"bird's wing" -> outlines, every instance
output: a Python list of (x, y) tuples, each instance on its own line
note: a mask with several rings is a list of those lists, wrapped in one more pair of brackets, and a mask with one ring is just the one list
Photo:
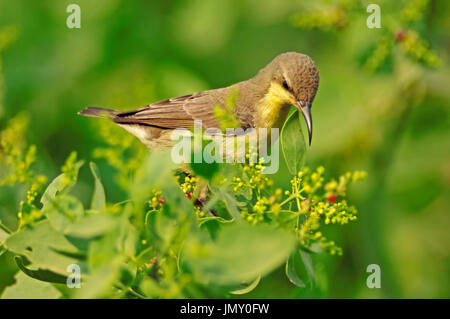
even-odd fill
[(121, 124), (136, 124), (153, 126), (164, 129), (187, 128), (191, 128), (194, 124), (194, 120), (202, 120), (203, 128), (214, 127), (218, 127), (218, 123), (213, 113), (213, 105), (223, 105), (222, 94), (215, 94), (210, 91), (204, 92), (196, 93), (179, 97), (172, 98), (154, 103), (133, 111), (119, 113), (113, 117), (114, 122)]

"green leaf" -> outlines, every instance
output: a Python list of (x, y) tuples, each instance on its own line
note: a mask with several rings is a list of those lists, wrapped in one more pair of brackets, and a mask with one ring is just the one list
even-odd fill
[(44, 270), (48, 270), (63, 275), (67, 275), (67, 267), (71, 264), (79, 264), (83, 271), (85, 265), (77, 256), (83, 254), (68, 238), (54, 229), (48, 221), (43, 221), (38, 223), (32, 228), (27, 228), (13, 234), (5, 240), (5, 245), (8, 250), (16, 254), (24, 256), (36, 267)]
[(278, 267), (290, 254), (294, 247), (295, 239), (293, 235), (288, 232), (266, 226), (253, 226), (232, 224), (230, 225), (224, 225), (215, 242), (206, 242), (192, 239), (191, 241), (186, 243), (185, 256), (185, 261), (189, 266), (198, 281), (223, 285), (232, 285), (253, 280), (259, 275), (263, 276)]
[[(72, 180), (64, 173), (62, 173), (53, 180), (49, 185), (43, 194), (41, 198), (41, 202), (44, 210), (51, 200), (54, 200), (58, 193), (66, 191), (72, 187), (76, 182)], [(80, 161), (75, 164), (74, 170), (76, 175), (80, 169), (84, 162)]]
[(68, 226), (65, 233), (73, 237), (86, 239), (93, 238), (103, 235), (107, 233), (112, 229), (117, 226), (118, 220), (110, 215), (103, 213), (96, 214), (91, 214), (83, 217), (79, 221)]
[(65, 233), (68, 227), (73, 223), (81, 219), (84, 214), (84, 209), (82, 203), (76, 198), (72, 196), (63, 194), (53, 199), (47, 201), (47, 205), (44, 211), (52, 227), (56, 230), (62, 233)]
[(78, 238), (82, 238), (86, 239), (98, 237), (104, 234), (117, 225), (117, 221), (114, 216), (103, 213), (98, 213), (94, 212), (85, 215), (83, 207), (79, 200), (72, 196), (63, 194), (53, 199), (48, 201), (45, 210), (46, 214), (51, 225), (54, 229), (63, 234)]
[(24, 258), (21, 256), (15, 256), (15, 259), (16, 263), (21, 270), (27, 275), (32, 278), (43, 281), (57, 283), (66, 283), (67, 277), (47, 270), (39, 269), (31, 269), (26, 267), (25, 264)]
[[(2, 232), (7, 234), (11, 234), (12, 232), (7, 226), (3, 224), (1, 220), (0, 221), (0, 235), (1, 233)], [(0, 240), (1, 242), (1, 238), (0, 236)]]
[(0, 244), (4, 242), (6, 239), (7, 238), (9, 237), (9, 234), (2, 229), (0, 227)]
[(116, 230), (106, 234), (106, 235), (99, 238), (91, 242), (88, 252), (88, 261), (89, 269), (93, 269), (98, 268), (109, 265), (114, 259), (117, 259), (119, 253), (118, 248), (118, 230)]
[(223, 200), (224, 203), (228, 211), (233, 218), (238, 223), (242, 222), (242, 218), (239, 210), (237, 206), (237, 202), (235, 198), (232, 196), (226, 191), (222, 189), (221, 192)]
[(174, 167), (172, 161), (166, 159), (171, 155), (168, 153), (154, 152), (143, 161), (141, 166), (137, 171), (134, 177), (134, 180), (129, 191), (130, 198), (135, 202), (142, 203), (148, 200), (152, 189), (156, 188), (160, 189), (164, 187), (169, 183), (176, 183), (171, 175), (171, 171)]
[(105, 298), (110, 297), (114, 292), (114, 283), (119, 279), (120, 273), (120, 263), (118, 260), (114, 260), (109, 264), (102, 267), (98, 268), (89, 276), (83, 281), (80, 288), (76, 289), (73, 298), (78, 299), (82, 299)]
[[(186, 196), (181, 190), (172, 172), (175, 167), (173, 162), (166, 159), (171, 156), (169, 152), (154, 152), (144, 160), (142, 165), (135, 175), (135, 179), (130, 191), (130, 196), (135, 203), (143, 204), (144, 202), (148, 201), (151, 194), (151, 189), (156, 189), (161, 190), (166, 201), (165, 207), (170, 207), (170, 212), (175, 212), (180, 216), (186, 217), (191, 221), (193, 226), (197, 226), (196, 221), (195, 214), (191, 213), (194, 209), (192, 201), (188, 200)], [(135, 207), (143, 207), (140, 205), (135, 205)], [(142, 210), (135, 213), (143, 213)], [(144, 220), (144, 215), (141, 219)]]
[(61, 174), (55, 178), (48, 186), (43, 194), (41, 200), (42, 205), (43, 203), (43, 209), (47, 206), (49, 202), (55, 198), (57, 193), (63, 189), (65, 184), (64, 182), (66, 178), (66, 174)]
[(225, 224), (226, 223), (231, 223), (235, 220), (234, 219), (230, 219), (230, 220), (222, 218), (223, 217), (217, 216), (206, 216), (208, 217), (203, 217), (199, 219), (199, 226), (201, 226), (206, 223), (210, 221), (215, 221), (219, 223)]
[(301, 249), (299, 251), (302, 261), (305, 266), (306, 270), (311, 282), (312, 286), (314, 286), (316, 282), (316, 279), (314, 270), (312, 262), (311, 253)]
[(124, 220), (126, 221), (121, 222), (119, 231), (118, 242), (119, 250), (123, 252), (126, 256), (133, 257), (136, 255), (136, 247), (139, 240), (139, 233), (135, 226), (130, 223), (129, 220)]
[(99, 211), (103, 211), (105, 207), (105, 193), (103, 185), (99, 177), (99, 174), (98, 169), (95, 163), (94, 162), (90, 162), (90, 169), (95, 180), (95, 186), (94, 191), (91, 202), (91, 209)]
[(55, 299), (61, 297), (61, 292), (57, 289), (51, 284), (44, 282), (31, 278), (22, 272), (20, 272), (15, 276), (16, 282), (14, 285), (7, 287), (2, 295), (2, 299)]
[(240, 295), (248, 293), (255, 289), (258, 285), (261, 279), (261, 276), (258, 276), (255, 280), (246, 287), (242, 289), (235, 290), (230, 292), (231, 294)]
[(306, 145), (304, 137), (300, 123), (300, 113), (296, 110), (289, 114), (287, 119), (282, 128), (280, 137), (282, 150), (289, 172), (293, 175), (295, 175), (300, 171), (303, 166), (305, 158), (306, 152)]
[(297, 254), (293, 253), (286, 262), (286, 268), (285, 266), (286, 275), (291, 283), (292, 283), (297, 286), (303, 288), (307, 287), (306, 286), (303, 281), (299, 277), (295, 268), (295, 255)]
[(308, 247), (304, 246), (301, 246), (300, 250), (301, 249), (307, 252), (312, 253), (322, 253), (324, 251), (320, 243), (315, 242)]

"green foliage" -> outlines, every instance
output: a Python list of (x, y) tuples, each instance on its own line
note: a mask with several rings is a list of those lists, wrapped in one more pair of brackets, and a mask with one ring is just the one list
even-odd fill
[(240, 225), (230, 225), (228, 226), (223, 226), (214, 244), (206, 245), (197, 243), (193, 244), (188, 243), (186, 249), (186, 261), (193, 272), (193, 276), (202, 282), (220, 285), (238, 284), (242, 282), (248, 282), (266, 274), (275, 268), (287, 258), (294, 247), (295, 242), (293, 236), (284, 231), (262, 226), (249, 228), (248, 226)]
[[(367, 52), (362, 54), (363, 65), (366, 70), (372, 73), (379, 70), (389, 62), (389, 58), (394, 54), (394, 50), (398, 47), (403, 53), (403, 55), (415, 61), (433, 68), (440, 66), (442, 62), (435, 51), (431, 49), (429, 44), (419, 33), (425, 18), (425, 12), (429, 12), (431, 5), (431, 1), (427, 0), (417, 0), (413, 1), (408, 1), (403, 8), (398, 8), (399, 1), (395, 4), (384, 1), (378, 3), (383, 9), (381, 13), (382, 27), (380, 32), (370, 42)], [(298, 28), (305, 29), (319, 29), (323, 31), (329, 31), (333, 30), (342, 31), (348, 28), (351, 20), (365, 12), (368, 4), (364, 1), (355, 0), (349, 1), (325, 1), (306, 6), (300, 11), (294, 14), (291, 18), (292, 25)], [(397, 10), (386, 10), (393, 7)]]
[(55, 299), (60, 297), (61, 293), (51, 284), (43, 282), (37, 281), (23, 273), (24, 272), (20, 272), (15, 276), (16, 284), (3, 293), (2, 298), (5, 299)]
[(107, 121), (98, 121), (100, 136), (106, 145), (103, 147), (98, 147), (94, 149), (93, 154), (94, 158), (106, 160), (109, 165), (115, 169), (115, 181), (120, 188), (124, 190), (129, 189), (131, 181), (130, 177), (135, 170), (139, 167), (140, 161), (148, 150), (130, 134), (122, 130), (118, 130), (114, 123)]
[(4, 130), (0, 132), (0, 162), (4, 168), (0, 180), (0, 186), (5, 185), (24, 184), (29, 188), (25, 200), (21, 201), (18, 216), (20, 220), (20, 227), (25, 224), (33, 222), (40, 219), (43, 215), (36, 208), (36, 201), (46, 182), (47, 178), (43, 175), (36, 174), (32, 168), (32, 166), (36, 159), (36, 145), (27, 146), (25, 140), (25, 133), (29, 123), (29, 118), (26, 114), (21, 114), (11, 120), (9, 124)]
[(0, 28), (0, 117), (4, 111), (3, 101), (4, 97), (4, 89), (3, 66), (3, 62), (2, 53), (15, 41), (18, 36), (19, 32), (18, 28), (12, 25), (2, 26)]
[[(417, 242), (413, 243), (408, 238), (416, 237), (431, 212), (441, 216), (445, 213), (448, 200), (436, 194), (433, 200), (426, 200), (428, 194), (432, 193), (430, 183), (419, 180), (424, 176), (430, 177), (437, 188), (446, 177), (441, 177), (440, 168), (448, 160), (448, 156), (441, 152), (443, 139), (448, 139), (448, 131), (439, 130), (439, 123), (448, 123), (448, 112), (442, 112), (440, 119), (434, 117), (433, 124), (428, 126), (428, 118), (436, 108), (442, 110), (448, 103), (447, 87), (449, 82), (448, 51), (443, 46), (447, 25), (443, 16), (449, 13), (449, 4), (444, 1), (422, 0), (400, 1), (379, 1), (381, 28), (367, 29), (366, 20), (370, 14), (366, 12), (368, 2), (356, 0), (348, 1), (335, 0), (304, 4), (292, 18), (293, 25), (304, 30), (316, 30), (311, 36), (322, 39), (319, 43), (327, 43), (328, 53), (325, 59), (331, 70), (335, 73), (334, 82), (342, 81), (346, 84), (336, 86), (336, 91), (323, 103), (330, 105), (327, 111), (330, 119), (337, 115), (341, 118), (341, 111), (353, 103), (359, 107), (347, 112), (347, 116), (357, 119), (352, 125), (335, 125), (343, 127), (342, 132), (354, 125), (346, 134), (346, 142), (332, 151), (334, 163), (341, 162), (338, 167), (348, 166), (343, 162), (366, 163), (372, 181), (366, 193), (361, 199), (365, 206), (361, 210), (361, 219), (366, 222), (359, 234), (362, 240), (357, 251), (367, 264), (376, 259), (383, 265), (385, 282), (381, 295), (391, 297), (404, 296), (414, 291), (415, 296), (437, 296), (446, 289), (439, 284), (443, 275), (436, 275), (434, 288), (427, 292), (417, 288), (424, 280), (429, 281), (429, 272), (420, 270), (435, 264), (427, 256), (433, 255), (442, 268), (448, 268), (444, 255), (430, 249), (421, 256), (410, 252), (417, 251)], [(341, 140), (331, 133), (328, 142), (322, 151), (330, 155), (327, 147)], [(412, 208), (415, 198), (428, 202), (428, 208)], [(417, 222), (417, 228), (407, 230), (403, 220), (411, 218)], [(335, 94), (343, 94), (344, 98), (340, 108), (335, 106)], [(410, 182), (422, 186), (419, 191), (400, 191), (410, 187)], [(393, 248), (393, 232), (403, 239)], [(430, 222), (430, 233), (439, 228), (438, 222)], [(441, 237), (424, 235), (437, 245)], [(359, 292), (365, 296), (379, 296), (360, 288)], [(414, 262), (405, 267), (406, 262), (403, 257), (409, 255)], [(358, 74), (357, 76), (344, 76), (344, 81), (339, 77), (347, 73)], [(335, 69), (338, 63), (345, 65), (340, 72)], [(417, 119), (417, 125), (411, 126), (411, 119)], [(421, 279), (410, 279), (422, 272)], [(340, 288), (344, 291), (347, 283), (343, 281)], [(409, 194), (401, 199), (398, 193)], [(396, 214), (398, 219), (391, 221)], [(346, 245), (352, 245), (351, 239)], [(440, 206), (437, 197), (442, 201)], [(400, 235), (399, 229), (405, 232)]]
[[(236, 295), (248, 293), (268, 274), (285, 262), (288, 270), (287, 275), (294, 284), (302, 286), (292, 262), (298, 248), (341, 254), (341, 249), (322, 235), (317, 229), (329, 223), (345, 224), (356, 218), (354, 208), (347, 205), (344, 199), (348, 183), (362, 177), (361, 173), (348, 174), (335, 181), (324, 184), (323, 167), (312, 173), (307, 169), (302, 169), (291, 181), (291, 191), (273, 190), (273, 180), (263, 174), (265, 162), (225, 165), (215, 174), (204, 178), (173, 173), (174, 166), (167, 161), (169, 154), (156, 152), (140, 159), (141, 163), (132, 174), (133, 183), (128, 183), (128, 202), (107, 203), (100, 171), (94, 163), (89, 163), (94, 185), (90, 206), (86, 208), (71, 192), (76, 184), (83, 161), (77, 160), (77, 154), (72, 152), (62, 167), (62, 173), (50, 182), (37, 204), (37, 194), (30, 201), (30, 210), (19, 214), (20, 223), (17, 230), (5, 232), (2, 242), (6, 250), (16, 255), (16, 264), (31, 280), (18, 276), (16, 285), (6, 289), (4, 295), (8, 297), (16, 296), (19, 290), (30, 284), (29, 297), (33, 297), (40, 289), (50, 296), (71, 298), (120, 297), (142, 298), (147, 297), (201, 297), (205, 287), (213, 286), (208, 293), (217, 296), (230, 293)], [(283, 146), (293, 149), (301, 134), (296, 112), (287, 122), (282, 139)], [(77, 264), (81, 268), (82, 288), (53, 290), (52, 285), (64, 284), (69, 277), (68, 265)], [(203, 207), (193, 204), (206, 184), (212, 190), (208, 201)], [(293, 164), (298, 171), (305, 153), (303, 148), (296, 153), (285, 153), (288, 164), (290, 156), (298, 157)], [(31, 165), (26, 165), (19, 173), (27, 177), (22, 182), (32, 181)], [(313, 273), (313, 267), (310, 261), (304, 265)], [(16, 158), (21, 158), (23, 151), (18, 150)], [(14, 169), (17, 165), (12, 161), (10, 165)]]
[[(66, 3), (59, 1), (36, 2), (0, 0), (0, 127), (3, 142), (17, 150), (12, 153), (0, 146), (0, 297), (170, 297), (331, 298), (448, 298), (450, 275), (448, 257), (449, 191), (449, 78), (448, 21), (450, 2), (435, 0), (377, 1), (381, 8), (381, 29), (369, 29), (366, 25), (368, 2), (357, 0), (298, 1), (283, 0), (213, 1), (102, 1), (78, 0), (82, 13), (82, 28), (75, 30), (66, 28)], [(279, 222), (282, 217), (297, 215), (297, 200), (293, 197), (276, 218), (269, 212), (273, 195), (279, 205), (293, 194), (289, 169), (282, 160), (278, 175), (256, 176), (257, 165), (216, 169), (209, 177), (179, 175), (162, 189), (157, 182), (133, 184), (148, 151), (137, 139), (110, 122), (78, 117), (75, 113), (85, 106), (96, 105), (128, 110), (159, 100), (220, 87), (249, 78), (276, 55), (289, 50), (307, 54), (315, 61), (320, 73), (319, 91), (313, 103), (314, 137), (305, 164), (314, 168), (301, 177), (300, 188), (315, 187), (310, 178), (321, 164), (325, 166), (323, 186), (316, 189), (317, 201), (344, 200), (358, 207), (357, 222), (341, 228), (336, 213), (319, 219), (319, 228), (304, 235), (302, 245), (296, 223)], [(187, 234), (214, 248), (223, 229), (239, 225), (255, 227), (265, 226), (294, 235), (295, 243), (287, 267), (282, 262), (269, 273), (231, 286), (199, 283), (186, 259)], [(105, 209), (91, 204), (102, 202), (100, 189), (87, 164), (81, 167), (76, 181), (42, 208), (43, 194), (72, 150), (77, 150), (78, 158), (95, 161), (105, 192)], [(82, 289), (70, 289), (60, 283), (69, 273), (40, 256), (55, 253), (48, 240), (27, 231), (51, 226), (50, 236), (61, 235), (70, 242), (60, 242), (72, 253), (56, 252), (59, 261), (62, 255), (82, 265)], [(341, 178), (324, 188), (332, 176), (357, 169), (367, 170), (369, 179), (339, 196)], [(368, 289), (364, 281), (366, 265), (375, 263), (382, 266), (382, 289)], [(23, 231), (27, 238), (43, 242), (32, 252), (12, 238)], [(210, 188), (210, 197), (201, 209), (193, 204), (206, 183)], [(11, 236), (11, 243), (20, 253), (5, 249), (4, 242)], [(301, 288), (290, 282), (298, 277), (306, 288)], [(37, 278), (53, 278), (49, 283), (29, 277), (25, 272)], [(308, 213), (300, 216), (300, 226), (304, 225)], [(327, 240), (310, 238), (320, 232)], [(117, 42), (118, 30), (127, 34)], [(304, 190), (300, 194), (308, 199), (311, 195)], [(190, 215), (195, 221), (180, 222)]]

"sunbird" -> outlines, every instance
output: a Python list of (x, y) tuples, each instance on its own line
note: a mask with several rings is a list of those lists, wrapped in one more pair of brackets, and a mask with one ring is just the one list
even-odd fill
[(209, 90), (168, 99), (147, 105), (136, 110), (124, 112), (112, 109), (99, 107), (88, 107), (77, 114), (93, 117), (107, 117), (137, 137), (150, 149), (159, 149), (169, 147), (172, 143), (170, 136), (173, 130), (179, 128), (192, 129), (195, 120), (201, 120), (204, 129), (220, 127), (219, 120), (213, 110), (217, 106), (225, 108), (226, 101), (230, 94), (236, 93), (235, 104), (232, 110), (227, 111), (232, 112), (240, 127), (244, 129), (253, 128), (281, 129), (285, 121), (291, 105), (297, 107), (302, 114), (306, 122), (310, 145), (312, 137), (312, 129), (311, 106), (317, 91), (319, 82), (319, 73), (313, 60), (307, 55), (294, 52), (288, 52), (279, 55), (257, 73), (254, 77), (227, 87)]

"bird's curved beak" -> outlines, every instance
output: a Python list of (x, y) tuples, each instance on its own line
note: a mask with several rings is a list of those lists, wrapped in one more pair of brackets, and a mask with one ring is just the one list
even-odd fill
[(309, 141), (309, 145), (311, 145), (312, 135), (312, 126), (311, 107), (311, 103), (303, 101), (298, 101), (296, 106), (302, 113), (305, 119), (307, 128), (308, 130)]

